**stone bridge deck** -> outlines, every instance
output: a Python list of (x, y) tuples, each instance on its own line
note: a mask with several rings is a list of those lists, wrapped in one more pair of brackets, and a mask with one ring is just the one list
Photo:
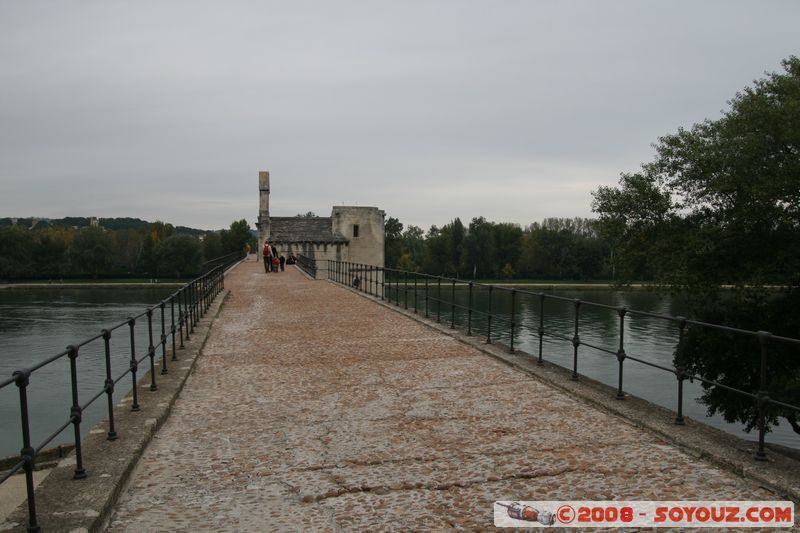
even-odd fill
[(328, 531), (491, 530), (494, 500), (622, 499), (769, 500), (781, 498), (727, 471), (688, 454), (618, 417), (598, 410), (455, 339), (329, 282), (309, 280), (293, 267), (280, 274), (265, 274), (260, 263), (244, 262), (225, 281), (231, 293), (213, 327), (205, 349), (168, 419), (144, 454), (117, 508), (108, 531)]

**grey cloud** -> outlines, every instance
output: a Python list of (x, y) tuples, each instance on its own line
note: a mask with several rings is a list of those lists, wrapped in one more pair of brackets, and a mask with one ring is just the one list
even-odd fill
[(85, 214), (155, 216), (183, 225), (217, 228), (243, 216), (252, 222), (257, 211), (256, 171), (266, 168), (273, 173), (273, 212), (288, 215), (312, 209), (323, 215), (339, 202), (378, 205), (405, 222), (426, 226), (479, 215), (526, 224), (546, 216), (589, 215), (589, 191), (652, 158), (651, 142), (680, 126), (717, 116), (726, 99), (797, 50), (796, 25), (800, 9), (796, 2), (657, 1), (503, 2), (442, 0), (435, 2), (346, 1), (340, 2), (181, 1), (36, 3), (12, 0), (0, 3), (0, 181), (0, 216)]

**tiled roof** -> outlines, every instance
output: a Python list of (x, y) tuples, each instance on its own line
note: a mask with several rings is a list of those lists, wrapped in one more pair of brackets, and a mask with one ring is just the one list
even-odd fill
[(332, 223), (330, 217), (270, 217), (270, 240), (277, 242), (348, 242), (344, 236), (338, 233), (334, 234), (332, 231)]

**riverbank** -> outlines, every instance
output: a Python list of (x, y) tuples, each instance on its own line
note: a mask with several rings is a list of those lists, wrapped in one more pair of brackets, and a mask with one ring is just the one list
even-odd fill
[(58, 282), (36, 282), (14, 283), (0, 284), (0, 290), (7, 289), (42, 289), (65, 288), (75, 289), (94, 288), (159, 288), (182, 287), (187, 283), (184, 281), (172, 281), (166, 282), (150, 281), (60, 281)]

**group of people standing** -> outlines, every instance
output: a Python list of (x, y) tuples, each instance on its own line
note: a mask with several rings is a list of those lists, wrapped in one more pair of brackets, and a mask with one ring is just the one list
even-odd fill
[(265, 268), (265, 272), (276, 272), (285, 270), (286, 259), (283, 255), (279, 255), (275, 246), (268, 242), (266, 242), (262, 250), (262, 254)]

